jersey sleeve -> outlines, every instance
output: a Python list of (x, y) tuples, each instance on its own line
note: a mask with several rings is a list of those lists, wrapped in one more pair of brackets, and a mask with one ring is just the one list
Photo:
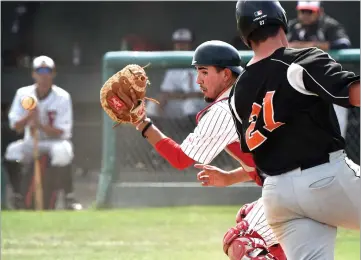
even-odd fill
[(327, 40), (329, 41), (330, 45), (330, 49), (344, 49), (349, 48), (351, 47), (351, 43), (349, 38), (345, 30), (341, 24), (337, 23), (331, 23), (329, 27), (326, 34), (327, 36)]
[(53, 126), (58, 129), (61, 129), (63, 132), (62, 138), (68, 139), (72, 137), (73, 118), (72, 101), (70, 95), (67, 96), (64, 96), (59, 102), (57, 105), (57, 115), (55, 118)]
[(22, 118), (26, 115), (27, 112), (26, 111), (21, 105), (21, 95), (19, 91), (19, 89), (16, 93), (11, 106), (9, 110), (8, 116), (9, 120), (10, 128), (13, 129), (14, 129), (15, 124)]
[(226, 110), (220, 107), (214, 107), (203, 116), (199, 122), (193, 133), (189, 134), (187, 138), (182, 142), (181, 147), (184, 153), (195, 161), (205, 164), (209, 163), (230, 143), (237, 139), (237, 135), (231, 114)]
[(307, 95), (313, 95), (318, 96), (327, 101), (344, 107), (350, 107), (349, 98), (349, 92), (348, 88), (352, 82), (360, 81), (360, 76), (355, 75), (355, 73), (343, 70), (342, 66), (334, 60), (325, 52), (317, 48), (313, 48), (310, 52), (300, 58), (292, 64), (288, 69), (287, 76), (288, 74), (288, 79), (292, 86), (300, 92)]

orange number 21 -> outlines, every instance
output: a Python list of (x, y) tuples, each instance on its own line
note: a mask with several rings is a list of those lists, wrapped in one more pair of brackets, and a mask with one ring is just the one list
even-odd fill
[[(246, 141), (248, 148), (252, 151), (263, 143), (267, 138), (262, 134), (258, 130), (254, 131), (255, 125), (262, 107), (262, 106), (254, 102), (252, 106), (252, 111), (250, 115), (249, 120), (250, 124), (246, 131)], [(276, 91), (270, 91), (266, 93), (266, 94), (263, 100), (263, 119), (265, 124), (264, 128), (270, 132), (274, 131), (277, 128), (285, 123), (279, 122), (275, 122), (274, 117), (273, 97)]]

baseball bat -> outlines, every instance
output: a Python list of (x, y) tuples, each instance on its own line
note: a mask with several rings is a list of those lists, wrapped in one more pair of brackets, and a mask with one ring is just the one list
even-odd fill
[(39, 138), (39, 131), (38, 129), (34, 129), (34, 137), (33, 135), (34, 141), (33, 155), (34, 159), (34, 169), (35, 199), (35, 209), (38, 210), (43, 210), (43, 191), (41, 175), (41, 171), (39, 157), (39, 150), (38, 146)]

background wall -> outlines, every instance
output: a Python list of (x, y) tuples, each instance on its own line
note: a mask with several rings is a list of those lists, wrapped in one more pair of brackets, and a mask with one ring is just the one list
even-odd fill
[[(19, 6), (19, 2), (2, 2), (2, 59), (5, 54), (15, 50), (33, 56), (44, 54), (51, 56), (56, 62), (58, 67), (58, 84), (73, 92), (73, 98), (75, 102), (86, 102), (97, 101), (98, 95), (97, 90), (100, 84), (101, 61), (104, 53), (120, 49), (122, 37), (131, 34), (141, 35), (147, 41), (155, 45), (154, 49), (167, 50), (172, 49), (171, 36), (174, 30), (183, 27), (189, 28), (194, 32), (195, 38), (194, 47), (207, 40), (216, 39), (231, 42), (236, 35), (235, 8), (236, 1), (204, 2), (141, 2), (24, 2), (28, 12), (20, 17), (20, 28), (19, 33), (15, 34), (11, 32), (12, 24), (15, 18), (14, 9)], [(334, 17), (344, 25), (354, 47), (359, 49), (360, 43), (360, 2), (346, 2), (325, 2), (324, 6), (326, 13)], [(31, 83), (30, 71), (14, 69), (6, 65), (2, 67), (2, 101), (10, 102), (17, 87)], [(76, 68), (72, 66), (73, 45), (77, 41), (81, 49), (81, 66)], [(296, 2), (281, 2), (287, 12), (290, 20), (296, 16), (295, 10)], [(88, 95), (83, 95), (81, 88), (85, 88), (89, 91)]]

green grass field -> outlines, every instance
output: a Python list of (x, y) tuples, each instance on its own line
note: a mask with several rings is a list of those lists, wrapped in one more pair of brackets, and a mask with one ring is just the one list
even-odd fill
[[(73, 260), (93, 260), (97, 259), (108, 260), (120, 259), (129, 260), (135, 259), (140, 260), (218, 260), (227, 259), (222, 252), (222, 238), (227, 229), (235, 224), (235, 217), (238, 207), (231, 206), (227, 207), (190, 207), (139, 209), (130, 209), (106, 211), (93, 211), (71, 212), (64, 211), (46, 212), (2, 212), (2, 259), (9, 260)], [(360, 236), (358, 232), (340, 230), (337, 241), (336, 260), (343, 260), (360, 259), (359, 249), (360, 241)]]

